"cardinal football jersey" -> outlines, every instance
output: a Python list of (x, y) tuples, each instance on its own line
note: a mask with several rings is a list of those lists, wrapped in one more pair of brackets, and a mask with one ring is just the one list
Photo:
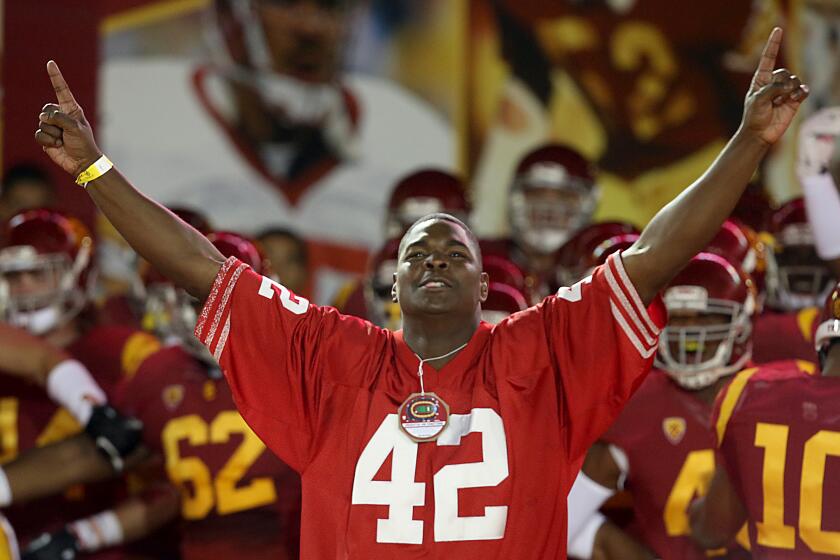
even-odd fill
[[(689, 560), (724, 556), (725, 551), (706, 552), (697, 547), (690, 538), (688, 507), (692, 500), (706, 491), (714, 469), (714, 435), (710, 425), (712, 406), (698, 399), (689, 391), (681, 389), (662, 371), (654, 370), (630, 400), (618, 419), (602, 438), (606, 442), (621, 449), (628, 459), (626, 489), (632, 494), (634, 519), (629, 530), (664, 560)], [(737, 551), (733, 551), (730, 557), (736, 557)]]
[(794, 312), (777, 312), (770, 310), (766, 310), (756, 319), (753, 336), (753, 361), (758, 364), (762, 364), (784, 360), (798, 360), (813, 361), (817, 357), (813, 342), (814, 336), (818, 321), (819, 309), (811, 307)]
[(796, 560), (832, 558), (840, 556), (840, 484), (840, 379), (813, 375), (814, 367), (811, 363), (787, 361), (742, 371), (720, 396), (714, 414), (719, 457), (748, 512), (749, 532), (754, 558)]
[(300, 507), (300, 477), (273, 455), (248, 426), (236, 410), (230, 390), (220, 372), (203, 364), (178, 347), (169, 347), (148, 358), (133, 377), (119, 386), (115, 404), (121, 410), (142, 420), (144, 424), (144, 444), (164, 456), (169, 479), (182, 493), (181, 557), (185, 560), (215, 558), (236, 558), (290, 560), (298, 558)]
[[(6, 375), (0, 375), (0, 463), (9, 461), (26, 450), (56, 442), (79, 432), (82, 428), (70, 413), (54, 404), (43, 389)], [(121, 378), (132, 374), (145, 358), (160, 347), (158, 340), (149, 334), (126, 327), (108, 326), (90, 329), (65, 349), (68, 353), (85, 365), (96, 381), (110, 397)], [(67, 522), (113, 507), (115, 499), (120, 493), (121, 485), (119, 481), (72, 487), (63, 497), (52, 497), (10, 508), (7, 514), (22, 544), (46, 530), (53, 529)], [(96, 554), (96, 558), (119, 558), (119, 549), (109, 549)]]
[(566, 497), (586, 449), (608, 427), (649, 370), (666, 313), (660, 299), (646, 309), (625, 272), (620, 257), (614, 256), (591, 276), (494, 326), (482, 322), (465, 348), (439, 371), (425, 365), (425, 388), (449, 403), (449, 423), (435, 442), (416, 443), (401, 430), (397, 410), (410, 394), (419, 392), (418, 359), (399, 332), (391, 332), (328, 308), (316, 307), (233, 258), (222, 266), (194, 331), (222, 365), (241, 414), (269, 447), (302, 475), (303, 488), (302, 559), (434, 558), (487, 559), (565, 558)]

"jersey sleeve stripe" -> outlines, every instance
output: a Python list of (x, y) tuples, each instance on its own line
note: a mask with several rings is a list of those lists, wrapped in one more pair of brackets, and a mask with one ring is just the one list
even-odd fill
[(194, 335), (204, 343), (203, 334), (204, 327), (208, 317), (216, 302), (217, 297), (231, 268), (233, 268), (237, 261), (236, 257), (230, 257), (224, 263), (217, 274), (211, 291), (206, 300), (196, 324), (194, 331)]
[(609, 265), (605, 269), (605, 276), (608, 284), (612, 290), (614, 297), (621, 305), (630, 320), (644, 339), (647, 346), (656, 345), (656, 339), (645, 326), (641, 321), (638, 315), (620, 286), (619, 285)]
[(621, 284), (624, 288), (624, 291), (629, 295), (631, 300), (635, 307), (636, 312), (644, 321), (650, 332), (654, 337), (658, 337), (661, 330), (649, 315), (647, 308), (643, 303), (634, 285), (627, 274), (622, 261), (620, 254), (613, 254), (608, 260), (608, 265), (614, 267)]
[(218, 328), (221, 323), (221, 320), (227, 309), (231, 294), (243, 270), (247, 265), (241, 263), (236, 268), (226, 286), (221, 299), (218, 304), (210, 329), (207, 335), (207, 340), (209, 344), (214, 338)]
[(213, 355), (215, 360), (219, 362), (229, 333), (230, 327), (230, 315), (228, 314), (221, 332), (219, 336), (219, 339), (215, 346), (215, 350), (213, 350)]
[(758, 368), (749, 368), (738, 373), (726, 389), (726, 393), (721, 404), (720, 411), (716, 427), (718, 447), (721, 445), (730, 419), (745, 387), (750, 378), (758, 371)]
[(621, 328), (631, 343), (639, 353), (642, 358), (647, 359), (656, 351), (656, 343), (654, 342), (652, 346), (645, 346), (627, 322), (620, 310), (614, 301), (610, 301), (610, 305), (613, 317)]

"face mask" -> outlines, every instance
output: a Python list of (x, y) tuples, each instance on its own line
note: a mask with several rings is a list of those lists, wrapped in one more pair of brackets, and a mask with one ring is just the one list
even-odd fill
[(58, 326), (61, 319), (61, 314), (58, 306), (55, 305), (33, 311), (22, 312), (20, 311), (12, 313), (9, 318), (9, 322), (14, 325), (19, 327), (24, 328), (34, 335), (43, 335)]

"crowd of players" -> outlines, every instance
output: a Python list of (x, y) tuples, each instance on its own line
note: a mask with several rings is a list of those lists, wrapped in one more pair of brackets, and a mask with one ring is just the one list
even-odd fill
[[(300, 511), (299, 475), (271, 454), (242, 419), (213, 356), (192, 336), (200, 304), (141, 262), (134, 282), (116, 294), (97, 275), (97, 252), (89, 232), (77, 218), (49, 208), (51, 191), (37, 171), (21, 169), (7, 177), (0, 200), (5, 224), (0, 254), (0, 502), (4, 516), (0, 558), (18, 558), (18, 541), (24, 558), (67, 559), (82, 555), (103, 558), (297, 558)], [(840, 359), (831, 343), (840, 336), (840, 302), (836, 278), (840, 272), (840, 222), (814, 209), (825, 204), (824, 194), (803, 184), (806, 197), (773, 205), (756, 183), (708, 247), (677, 276), (663, 294), (670, 317), (657, 352), (656, 366), (613, 427), (589, 451), (569, 499), (569, 551), (578, 558), (649, 558), (764, 557), (807, 558), (840, 553), (840, 508), (827, 497), (840, 492), (839, 479), (829, 473), (840, 455), (836, 408)], [(511, 238), (482, 241), (483, 265), (491, 280), (483, 319), (493, 324), (580, 280), (638, 238), (638, 229), (627, 223), (590, 221), (598, 202), (597, 172), (585, 158), (568, 147), (550, 144), (528, 153), (517, 166), (508, 201)], [(393, 188), (385, 220), (386, 241), (371, 256), (365, 276), (343, 287), (333, 303), (340, 311), (397, 330), (401, 321), (392, 290), (400, 236), (416, 219), (433, 212), (448, 212), (468, 222), (472, 211), (463, 182), (451, 173), (429, 168), (405, 176)], [(204, 216), (185, 207), (171, 210), (206, 235), (224, 256), (234, 256), (299, 294), (308, 295), (306, 243), (289, 231), (271, 228), (255, 239), (215, 228)], [(799, 179), (836, 191), (829, 170), (835, 138), (840, 134), (840, 111), (827, 109), (810, 118), (800, 133)]]

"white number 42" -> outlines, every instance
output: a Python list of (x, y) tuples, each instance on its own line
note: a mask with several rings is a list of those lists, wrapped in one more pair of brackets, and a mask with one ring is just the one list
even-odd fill
[[(484, 515), (460, 517), (458, 513), (458, 490), (464, 488), (494, 487), (506, 479), (509, 475), (506, 442), (502, 419), (494, 410), (487, 408), (476, 408), (466, 415), (450, 415), (449, 424), (435, 443), (439, 446), (460, 446), (461, 438), (470, 433), (481, 433), (484, 461), (443, 466), (434, 476), (435, 515), (434, 538), (436, 542), (501, 539), (504, 535), (508, 506), (488, 506), (484, 508)], [(413, 507), (425, 506), (425, 483), (415, 482), (418, 444), (410, 439), (399, 429), (397, 414), (390, 414), (383, 421), (363, 451), (356, 465), (351, 504), (358, 505), (389, 505), (388, 518), (377, 520), (377, 543), (423, 544), (423, 521), (413, 519)], [(391, 481), (372, 480), (391, 453), (392, 454)]]

